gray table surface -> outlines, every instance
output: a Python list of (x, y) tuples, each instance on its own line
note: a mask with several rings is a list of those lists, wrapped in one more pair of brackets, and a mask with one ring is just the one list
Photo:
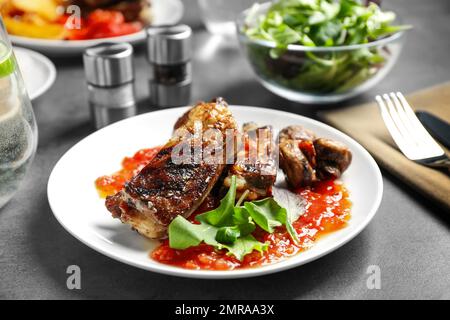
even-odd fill
[[(57, 81), (48, 93), (33, 105), (39, 128), (39, 147), (30, 174), (13, 200), (0, 211), (0, 298), (15, 299), (94, 299), (98, 298), (197, 299), (366, 299), (422, 298), (450, 299), (450, 213), (436, 207), (383, 171), (384, 195), (379, 211), (369, 226), (351, 242), (334, 252), (312, 263), (284, 272), (257, 278), (222, 281), (192, 280), (160, 275), (131, 267), (101, 255), (78, 241), (66, 232), (54, 218), (47, 201), (46, 186), (49, 175), (57, 160), (78, 141), (93, 132), (90, 126), (81, 58), (71, 59), (54, 59), (58, 72)], [(415, 29), (408, 35), (404, 50), (397, 64), (385, 80), (369, 92), (342, 105), (350, 105), (371, 100), (376, 94), (393, 90), (408, 92), (450, 80), (450, 1), (395, 0), (387, 2)], [(210, 38), (199, 22), (194, 0), (185, 1), (186, 13), (184, 20), (194, 28), (195, 47), (193, 101), (222, 95), (233, 104), (273, 107), (313, 117), (318, 108), (304, 106), (284, 100), (267, 91), (255, 80), (249, 67), (235, 47), (222, 47), (214, 51), (204, 49)], [(136, 59), (139, 97), (144, 111), (152, 111), (145, 99), (147, 70), (142, 49)], [(82, 271), (82, 290), (68, 290), (66, 286), (66, 267), (74, 264), (80, 266)], [(381, 271), (381, 290), (369, 290), (366, 285), (367, 269), (371, 265), (378, 265)]]

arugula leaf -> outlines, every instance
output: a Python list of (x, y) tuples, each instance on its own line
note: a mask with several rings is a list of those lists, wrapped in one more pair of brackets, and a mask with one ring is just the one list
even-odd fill
[(231, 227), (223, 227), (219, 228), (215, 237), (215, 239), (219, 242), (227, 244), (228, 243), (232, 243), (236, 241), (241, 234), (238, 226), (235, 226)]
[(278, 215), (279, 215), (282, 208), (271, 198), (267, 198), (262, 200), (251, 202), (247, 202), (243, 205), (256, 224), (260, 226), (264, 230), (270, 233), (274, 233), (274, 228), (283, 225), (279, 219)]
[(240, 238), (232, 244), (226, 246), (230, 254), (234, 255), (238, 260), (242, 261), (245, 255), (252, 253), (255, 250), (261, 252), (268, 250), (268, 243), (262, 243), (256, 240), (251, 234)]
[(239, 237), (247, 236), (255, 230), (255, 226), (254, 223), (246, 222), (248, 223), (245, 223), (230, 227), (222, 227), (218, 229), (217, 233), (215, 238), (218, 242), (227, 244), (235, 242)]
[(275, 187), (273, 187), (272, 191), (274, 200), (282, 207), (286, 209), (288, 213), (289, 221), (293, 222), (297, 220), (300, 216), (304, 214), (305, 210), (306, 202), (304, 198), (300, 197), (296, 194), (287, 189)]
[(232, 226), (233, 224), (232, 218), (234, 211), (235, 202), (236, 194), (236, 177), (232, 175), (230, 187), (226, 195), (220, 202), (219, 207), (215, 209), (202, 214), (197, 216), (196, 220), (200, 222), (204, 222), (214, 226), (220, 226), (218, 227), (227, 226)]
[[(203, 223), (197, 225), (191, 223), (182, 216), (178, 216), (173, 220), (169, 226), (169, 246), (174, 249), (182, 250), (194, 246), (196, 246), (203, 242), (213, 246), (218, 249), (227, 249), (229, 255), (234, 255), (237, 259), (242, 260), (244, 256), (255, 250), (262, 252), (268, 248), (268, 244), (259, 242), (250, 234), (235, 239), (234, 243), (221, 243), (215, 239), (217, 237), (222, 240), (226, 240), (230, 238), (222, 239), (218, 232), (224, 228), (219, 228)], [(228, 228), (227, 231), (221, 231), (221, 233), (225, 233), (228, 238), (231, 234)]]
[(270, 233), (274, 233), (274, 228), (279, 226), (284, 225), (294, 242), (298, 243), (299, 239), (297, 233), (292, 225), (293, 219), (288, 213), (287, 209), (282, 207), (272, 198), (267, 198), (259, 201), (249, 202), (245, 203), (245, 207), (255, 222), (257, 224), (264, 230)]
[(233, 221), (234, 223), (238, 225), (239, 224), (244, 224), (252, 222), (252, 219), (247, 211), (244, 206), (237, 206), (234, 208)]
[(218, 228), (204, 223), (199, 224), (199, 225), (191, 223), (182, 216), (177, 216), (170, 224), (168, 229), (169, 237), (169, 247), (176, 249), (186, 249), (186, 248), (199, 245), (202, 242), (212, 245), (221, 250), (224, 246), (215, 240)]
[(291, 221), (288, 213), (286, 209), (285, 208), (281, 208), (280, 212), (278, 217), (280, 221), (286, 228), (289, 234), (295, 243), (299, 243), (299, 239), (297, 233), (294, 228), (292, 224), (293, 221)]
[(235, 206), (236, 190), (236, 179), (233, 175), (231, 179), (231, 185), (229, 190), (218, 208), (198, 216), (195, 218), (201, 224), (193, 224), (181, 216), (176, 217), (169, 226), (168, 230), (170, 247), (181, 250), (198, 245), (203, 242), (219, 249), (226, 249), (229, 255), (234, 255), (237, 259), (242, 260), (244, 256), (256, 250), (261, 252), (268, 249), (268, 244), (257, 241), (251, 233), (255, 230), (255, 224), (259, 225), (262, 229), (270, 233), (274, 232), (274, 228), (279, 226), (284, 225), (293, 240), (297, 242), (298, 237), (292, 224), (302, 212), (301, 207), (303, 203), (298, 196), (286, 190), (281, 190), (274, 188), (274, 195), (278, 200), (271, 198), (250, 202), (246, 202), (241, 206), (245, 199), (248, 192), (243, 193)]

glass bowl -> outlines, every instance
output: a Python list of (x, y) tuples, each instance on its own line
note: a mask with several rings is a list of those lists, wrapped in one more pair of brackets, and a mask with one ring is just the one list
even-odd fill
[[(369, 43), (353, 45), (329, 47), (310, 47), (299, 45), (289, 45), (285, 51), (277, 49), (274, 42), (250, 38), (244, 33), (245, 26), (255, 21), (247, 21), (248, 10), (243, 12), (237, 21), (237, 31), (240, 44), (258, 79), (267, 89), (280, 96), (293, 101), (310, 104), (321, 104), (338, 102), (356, 96), (371, 88), (383, 79), (393, 67), (402, 49), (404, 32), (399, 32), (387, 37)], [(255, 18), (267, 11), (272, 3), (268, 2), (258, 6), (256, 13), (251, 15)]]

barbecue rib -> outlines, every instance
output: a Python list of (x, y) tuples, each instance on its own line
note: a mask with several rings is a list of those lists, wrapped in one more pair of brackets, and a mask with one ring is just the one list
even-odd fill
[[(106, 199), (106, 206), (113, 216), (130, 225), (141, 234), (149, 238), (165, 238), (169, 223), (177, 216), (181, 215), (188, 218), (203, 202), (221, 175), (226, 165), (223, 161), (217, 164), (205, 163), (202, 159), (198, 162), (189, 161), (185, 163), (176, 163), (172, 156), (172, 151), (183, 143), (188, 145), (189, 150), (193, 150), (193, 141), (187, 138), (187, 133), (194, 133), (194, 125), (201, 123), (203, 132), (212, 128), (220, 131), (224, 137), (227, 129), (236, 130), (236, 123), (224, 99), (218, 99), (210, 103), (199, 103), (189, 111), (177, 122), (175, 134), (146, 167), (126, 184), (124, 189), (116, 194)], [(209, 143), (217, 143), (212, 138), (209, 142), (203, 137), (203, 146)]]

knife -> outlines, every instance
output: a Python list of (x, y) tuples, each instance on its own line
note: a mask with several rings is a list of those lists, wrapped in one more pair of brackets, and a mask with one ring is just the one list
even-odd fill
[(447, 122), (439, 118), (428, 112), (424, 111), (417, 111), (416, 114), (419, 119), (424, 126), (429, 130), (430, 134), (442, 143), (446, 148), (450, 149), (450, 124)]

